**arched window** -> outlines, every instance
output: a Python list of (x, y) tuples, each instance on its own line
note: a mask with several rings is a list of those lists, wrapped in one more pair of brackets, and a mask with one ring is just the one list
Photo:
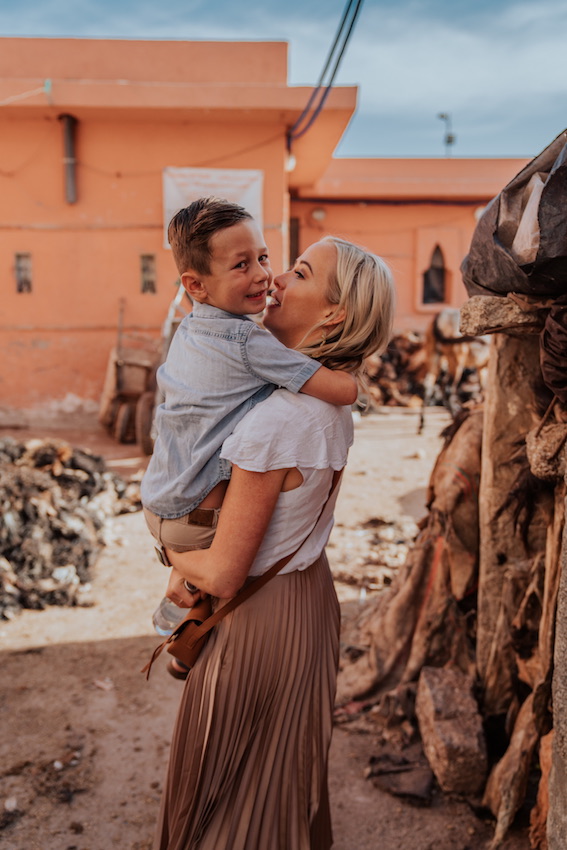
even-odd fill
[(446, 299), (446, 273), (443, 254), (439, 245), (436, 245), (431, 257), (430, 265), (423, 275), (423, 304), (440, 303), (444, 303)]

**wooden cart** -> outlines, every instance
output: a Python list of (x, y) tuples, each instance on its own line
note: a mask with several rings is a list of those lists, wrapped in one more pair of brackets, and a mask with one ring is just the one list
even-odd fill
[[(153, 411), (155, 392), (155, 374), (161, 358), (161, 340), (138, 334), (124, 333), (124, 300), (120, 301), (117, 344), (110, 352), (100, 404), (98, 419), (120, 443), (138, 443), (144, 420), (144, 413), (150, 406)], [(149, 425), (143, 430), (149, 431)]]
[(165, 359), (174, 334), (183, 318), (190, 312), (191, 302), (184, 288), (180, 284), (176, 296), (172, 301), (162, 328), (162, 338), (157, 339), (131, 334), (125, 334), (123, 329), (124, 301), (120, 304), (117, 345), (110, 353), (99, 413), (99, 420), (113, 435), (117, 441), (124, 443), (137, 443), (143, 453), (149, 456), (153, 450), (153, 436), (152, 429), (155, 409), (162, 401), (156, 382), (157, 369)]

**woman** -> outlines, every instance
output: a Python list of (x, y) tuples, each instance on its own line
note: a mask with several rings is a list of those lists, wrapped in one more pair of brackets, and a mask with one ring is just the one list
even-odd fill
[[(223, 446), (223, 456), (232, 462), (232, 476), (223, 504), (217, 531), (210, 549), (181, 554), (166, 551), (173, 564), (167, 596), (179, 604), (193, 606), (197, 597), (186, 590), (185, 580), (215, 597), (219, 606), (284, 556), (295, 553), (279, 574), (216, 625), (201, 656), (187, 679), (175, 728), (155, 847), (166, 850), (326, 850), (333, 845), (327, 791), (327, 766), (338, 658), (340, 611), (324, 550), (331, 528), (337, 489), (329, 496), (336, 473), (344, 467), (353, 436), (350, 409), (335, 407), (310, 396), (278, 390), (247, 414)], [(388, 268), (379, 258), (345, 241), (328, 236), (306, 250), (291, 270), (275, 278), (273, 298), (264, 318), (265, 325), (284, 345), (300, 349), (333, 368), (357, 372), (366, 356), (384, 349), (390, 336), (393, 314), (393, 282)]]

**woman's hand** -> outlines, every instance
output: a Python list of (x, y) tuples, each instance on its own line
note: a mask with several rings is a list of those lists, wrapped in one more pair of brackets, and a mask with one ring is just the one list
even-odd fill
[(198, 590), (192, 594), (187, 588), (184, 576), (174, 567), (172, 567), (165, 596), (181, 608), (191, 608), (202, 598), (207, 595)]

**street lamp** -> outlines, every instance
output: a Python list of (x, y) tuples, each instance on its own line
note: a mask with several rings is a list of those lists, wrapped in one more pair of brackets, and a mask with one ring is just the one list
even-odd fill
[(451, 124), (451, 117), (449, 113), (438, 113), (437, 117), (445, 122), (445, 134), (444, 138), (445, 150), (445, 154), (448, 158), (451, 154), (451, 146), (455, 144), (456, 140), (456, 136), (452, 133)]

